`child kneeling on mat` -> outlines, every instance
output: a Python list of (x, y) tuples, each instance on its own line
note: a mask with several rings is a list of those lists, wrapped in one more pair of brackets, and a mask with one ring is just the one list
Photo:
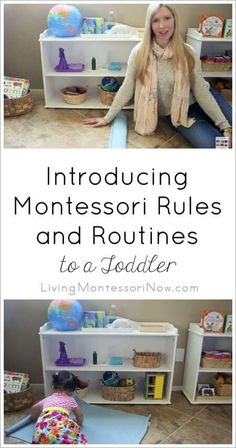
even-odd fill
[(32, 406), (31, 411), (31, 416), (35, 419), (37, 419), (34, 430), (32, 444), (88, 444), (86, 437), (81, 433), (80, 428), (83, 422), (83, 415), (76, 401), (73, 397), (74, 390), (79, 387), (80, 381), (75, 375), (67, 371), (61, 371), (57, 373), (52, 374), (53, 381), (52, 382), (53, 394), (49, 396)]

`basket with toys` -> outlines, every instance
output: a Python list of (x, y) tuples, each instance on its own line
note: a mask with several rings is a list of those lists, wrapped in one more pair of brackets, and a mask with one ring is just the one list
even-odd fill
[(22, 410), (31, 406), (33, 401), (32, 390), (29, 381), (29, 374), (27, 373), (8, 371), (4, 371), (4, 411), (7, 412)]
[(132, 401), (135, 397), (135, 383), (134, 379), (130, 378), (120, 378), (117, 372), (112, 372), (108, 371), (104, 372), (101, 384), (101, 392), (102, 396), (105, 400), (116, 401)]
[(84, 381), (80, 380), (77, 376), (77, 388), (75, 389), (75, 393), (78, 398), (82, 399), (87, 395), (89, 387), (89, 381)]
[(161, 362), (161, 356), (162, 356), (160, 352), (137, 352), (134, 348), (133, 364), (135, 367), (148, 368), (156, 368), (160, 366)]
[(231, 396), (232, 394), (232, 376), (228, 374), (222, 373), (217, 373), (214, 380), (214, 383), (216, 394), (220, 396)]

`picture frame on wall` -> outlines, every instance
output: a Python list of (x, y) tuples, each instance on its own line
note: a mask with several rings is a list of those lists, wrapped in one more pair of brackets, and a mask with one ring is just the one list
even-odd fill
[(225, 325), (224, 332), (228, 334), (231, 334), (232, 332), (232, 316), (233, 315), (230, 314), (226, 315), (225, 321)]

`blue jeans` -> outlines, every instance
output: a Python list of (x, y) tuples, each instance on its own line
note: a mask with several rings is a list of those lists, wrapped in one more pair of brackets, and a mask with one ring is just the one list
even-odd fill
[[(220, 138), (223, 134), (220, 130), (201, 108), (197, 102), (196, 102), (190, 106), (188, 112), (188, 117), (195, 118), (196, 122), (189, 128), (183, 126), (179, 126), (175, 128), (177, 132), (184, 136), (191, 144), (194, 148), (215, 148), (215, 138), (219, 136)], [(217, 90), (210, 88), (211, 93), (215, 99), (228, 122), (232, 125), (232, 109), (231, 105), (227, 102)], [(171, 123), (171, 119), (168, 115), (168, 122)]]

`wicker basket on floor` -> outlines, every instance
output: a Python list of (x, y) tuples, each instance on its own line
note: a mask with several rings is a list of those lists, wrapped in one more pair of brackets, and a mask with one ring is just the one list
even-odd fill
[(133, 365), (136, 367), (151, 368), (156, 368), (160, 366), (161, 362), (161, 356), (162, 356), (160, 352), (136, 352), (136, 350), (132, 350), (134, 351), (133, 361)]
[(14, 393), (5, 393), (4, 396), (4, 411), (7, 412), (16, 411), (24, 409), (30, 407), (32, 404), (33, 399), (31, 386), (30, 386), (24, 391), (22, 391)]
[(20, 98), (4, 98), (4, 116), (6, 117), (10, 117), (17, 116), (28, 113), (29, 112), (33, 109), (33, 100), (31, 92), (30, 91), (27, 95), (19, 97)]
[(102, 383), (101, 386), (101, 392), (102, 396), (105, 400), (116, 401), (130, 401), (134, 399), (135, 397), (135, 384), (127, 386), (106, 386), (106, 385)]

